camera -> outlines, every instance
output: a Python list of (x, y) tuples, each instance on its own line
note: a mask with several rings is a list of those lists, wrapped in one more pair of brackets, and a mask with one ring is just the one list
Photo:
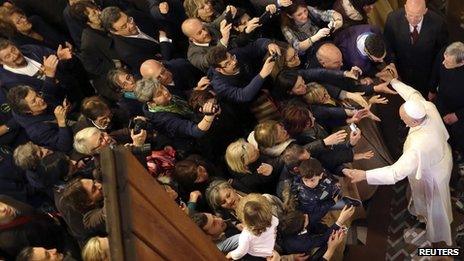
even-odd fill
[(214, 115), (219, 111), (220, 107), (220, 105), (216, 103), (212, 106), (212, 111), (208, 113), (204, 113), (204, 115), (209, 115), (207, 116)]
[(274, 62), (278, 59), (279, 55), (277, 53), (273, 53), (272, 55), (271, 53), (271, 57), (270, 62)]
[(259, 17), (259, 19), (258, 23), (261, 24), (267, 23), (272, 17), (272, 14), (270, 12), (266, 11)]
[(230, 10), (226, 12), (225, 16), (226, 24), (230, 24), (233, 23), (233, 19), (234, 21), (232, 13)]
[(148, 123), (145, 121), (141, 119), (138, 119), (134, 118), (129, 121), (129, 125), (128, 128), (134, 130), (134, 134), (138, 134), (143, 130), (147, 130), (148, 126)]

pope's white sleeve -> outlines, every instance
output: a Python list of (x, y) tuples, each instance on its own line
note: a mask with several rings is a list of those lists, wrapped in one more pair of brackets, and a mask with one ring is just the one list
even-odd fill
[(375, 185), (390, 184), (394, 184), (399, 181), (412, 174), (416, 173), (418, 165), (419, 157), (416, 150), (411, 149), (404, 152), (402, 156), (392, 165), (384, 167), (366, 171), (366, 179), (369, 184)]
[(425, 98), (421, 95), (422, 94), (413, 88), (396, 79), (393, 79), (390, 83), (391, 85), (405, 101), (412, 100), (424, 100), (425, 102)]

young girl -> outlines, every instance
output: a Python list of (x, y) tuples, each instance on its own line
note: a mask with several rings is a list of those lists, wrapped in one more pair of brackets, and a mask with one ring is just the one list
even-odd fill
[(244, 227), (239, 237), (238, 248), (228, 253), (226, 258), (236, 260), (240, 259), (247, 254), (257, 257), (268, 257), (272, 255), (276, 238), (276, 232), (279, 221), (278, 218), (272, 215), (271, 206), (264, 196), (257, 194), (250, 194), (241, 199), (237, 208), (237, 214)]

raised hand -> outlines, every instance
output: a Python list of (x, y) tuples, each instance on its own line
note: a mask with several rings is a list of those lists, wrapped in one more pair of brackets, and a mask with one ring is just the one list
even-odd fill
[(259, 19), (258, 17), (254, 17), (254, 18), (248, 21), (245, 28), (245, 33), (249, 34), (257, 28), (261, 26), (260, 22), (259, 24)]
[(390, 82), (385, 82), (374, 86), (374, 91), (380, 93), (393, 94), (397, 94), (397, 92), (393, 90), (388, 87), (389, 83)]
[(168, 2), (161, 2), (159, 5), (159, 9), (161, 14), (167, 14), (169, 11), (169, 6)]
[(207, 77), (208, 76), (205, 76), (203, 77), (198, 81), (197, 86), (193, 89), (196, 90), (204, 90), (209, 86), (211, 82)]
[(358, 143), (361, 138), (361, 129), (357, 128), (356, 127), (356, 131), (351, 131), (350, 134), (350, 143), (353, 147), (354, 146)]
[(276, 62), (272, 61), (271, 62), (272, 56), (269, 56), (266, 60), (259, 74), (263, 79), (267, 77), (272, 71), (274, 67), (275, 63)]
[(257, 172), (259, 174), (260, 174), (264, 176), (268, 176), (272, 174), (273, 169), (272, 165), (265, 163), (263, 163), (258, 167)]
[(57, 49), (56, 54), (59, 60), (68, 60), (72, 58), (72, 52), (71, 48), (65, 47), (64, 49), (61, 44), (60, 44)]
[(140, 133), (136, 134), (135, 134), (133, 129), (131, 129), (131, 138), (133, 142), (132, 144), (136, 147), (142, 147), (145, 142), (147, 135), (147, 134), (146, 130), (141, 130)]
[(345, 130), (340, 130), (330, 135), (323, 139), (324, 144), (328, 146), (335, 145), (340, 143), (343, 142), (348, 134), (347, 133)]
[(362, 181), (366, 179), (366, 173), (364, 170), (350, 169), (343, 169), (342, 171), (344, 175), (351, 179), (352, 184), (353, 183), (356, 183)]
[(66, 117), (67, 113), (65, 108), (63, 106), (59, 105), (54, 110), (54, 114), (57, 121), (58, 126), (61, 127), (66, 127)]
[(358, 79), (361, 74), (362, 76), (362, 71), (359, 67), (355, 66), (353, 66), (350, 71), (345, 71), (344, 74), (345, 77), (350, 78), (357, 80)]
[(375, 95), (371, 97), (368, 102), (370, 104), (386, 104), (388, 103), (388, 99), (384, 97), (382, 97), (379, 95)]
[(355, 102), (361, 106), (365, 108), (369, 105), (367, 101), (363, 98), (364, 92), (347, 92), (347, 99), (349, 99)]
[(43, 72), (46, 76), (50, 78), (54, 78), (56, 73), (57, 66), (59, 62), (59, 61), (58, 57), (54, 55), (51, 55), (47, 57), (43, 57), (43, 64), (42, 68)]
[(355, 153), (353, 159), (354, 160), (370, 159), (375, 155), (373, 151), (372, 152), (371, 150), (366, 152), (360, 153)]
[(265, 10), (271, 14), (275, 14), (277, 11), (277, 6), (274, 4), (270, 4), (266, 6)]

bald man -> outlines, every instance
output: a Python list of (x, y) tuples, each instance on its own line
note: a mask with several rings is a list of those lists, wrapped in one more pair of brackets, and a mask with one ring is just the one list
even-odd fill
[(143, 78), (150, 78), (159, 81), (171, 91), (175, 95), (183, 97), (187, 97), (187, 92), (188, 92), (195, 88), (202, 88), (205, 83), (209, 84), (209, 80), (201, 78), (201, 72), (186, 60), (184, 59), (173, 59), (162, 63), (153, 59), (149, 59), (142, 63), (140, 69), (140, 73)]
[(185, 20), (182, 24), (182, 32), (188, 37), (189, 41), (189, 46), (187, 54), (188, 59), (192, 65), (204, 72), (208, 70), (209, 66), (206, 60), (206, 54), (211, 47), (216, 46), (222, 46), (227, 47), (229, 40), (231, 24), (226, 25), (226, 20), (221, 21), (220, 26), (220, 32), (216, 32), (212, 27), (208, 27), (207, 25), (202, 23), (199, 19), (194, 18), (190, 18)]
[(438, 15), (432, 11), (427, 9), (425, 0), (407, 0), (404, 8), (390, 12), (385, 26), (384, 35), (387, 45), (394, 57), (393, 61), (396, 65), (400, 78), (407, 84), (421, 92), (424, 97), (428, 97), (428, 94), (431, 89), (430, 77), (435, 59), (440, 51), (447, 44), (448, 35), (444, 20)]
[(316, 57), (321, 66), (326, 69), (336, 70), (340, 70), (343, 65), (343, 57), (341, 52), (339, 48), (333, 44), (331, 43), (326, 43), (322, 45), (321, 45), (317, 51), (316, 53)]

